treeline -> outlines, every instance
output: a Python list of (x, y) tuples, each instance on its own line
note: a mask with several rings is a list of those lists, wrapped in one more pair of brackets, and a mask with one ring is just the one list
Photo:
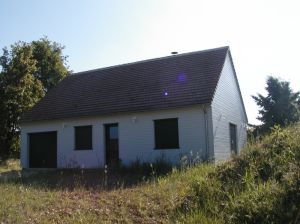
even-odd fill
[(0, 140), (0, 160), (12, 156), (19, 157), (19, 140), (20, 136), (19, 121), (22, 114), (36, 104), (47, 92), (61, 81), (65, 77), (70, 73), (67, 64), (67, 56), (62, 55), (64, 47), (58, 43), (52, 42), (45, 37), (29, 43), (19, 41), (8, 48), (4, 46), (2, 55), (0, 58)]

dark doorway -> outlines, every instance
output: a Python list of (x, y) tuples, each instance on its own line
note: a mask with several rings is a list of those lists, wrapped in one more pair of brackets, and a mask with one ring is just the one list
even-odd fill
[(238, 153), (237, 150), (237, 136), (236, 125), (230, 123), (230, 141), (231, 151), (233, 154), (237, 154)]
[(106, 124), (105, 127), (105, 140), (106, 158), (106, 164), (110, 166), (115, 166), (119, 164), (119, 145), (118, 128), (118, 124)]
[(32, 168), (56, 168), (57, 166), (57, 132), (55, 131), (53, 132), (49, 132), (33, 133), (29, 134), (29, 167)]

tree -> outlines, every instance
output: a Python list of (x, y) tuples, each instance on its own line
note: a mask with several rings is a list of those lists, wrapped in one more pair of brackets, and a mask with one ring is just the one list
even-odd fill
[(294, 93), (290, 87), (290, 83), (285, 81), (281, 81), (277, 78), (272, 77), (268, 77), (267, 82), (266, 90), (268, 94), (267, 94), (266, 98), (260, 94), (256, 96), (252, 96), (252, 97), (260, 108), (259, 113), (260, 116), (257, 118), (263, 123), (260, 127), (261, 131), (265, 132), (275, 125), (285, 126), (292, 123), (299, 121), (299, 105), (300, 99), (299, 97), (300, 93), (296, 92)]
[(32, 107), (44, 94), (43, 86), (41, 82), (32, 75), (36, 70), (36, 62), (33, 58), (32, 46), (22, 42), (15, 44), (10, 52), (6, 49), (4, 49), (4, 53), (1, 59), (2, 72), (1, 75), (1, 104), (0, 108), (1, 114), (1, 134), (0, 132), (1, 140), (1, 154), (8, 154), (8, 151), (11, 152), (16, 150), (16, 146), (15, 142), (18, 137), (16, 134), (18, 131), (18, 122), (22, 113)]
[(16, 154), (19, 150), (19, 122), (21, 115), (35, 105), (44, 95), (49, 90), (70, 73), (65, 65), (66, 61), (66, 57), (62, 55), (62, 48), (59, 44), (50, 41), (46, 38), (39, 39), (41, 40), (30, 42), (32, 43), (19, 42), (12, 45), (10, 51), (6, 48), (3, 49), (3, 54), (0, 58), (0, 65), (1, 69), (0, 76), (0, 156), (5, 157), (12, 154)]
[(43, 85), (46, 92), (55, 86), (64, 78), (69, 74), (68, 68), (66, 64), (67, 60), (67, 56), (62, 55), (63, 46), (58, 43), (50, 41), (45, 37), (37, 41), (32, 41), (31, 45), (33, 49), (33, 57), (37, 62), (36, 66), (37, 70), (32, 74), (41, 81)]

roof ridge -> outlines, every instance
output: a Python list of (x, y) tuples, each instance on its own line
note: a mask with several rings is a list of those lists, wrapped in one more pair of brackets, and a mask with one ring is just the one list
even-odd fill
[(133, 62), (131, 62), (120, 64), (110, 66), (99, 68), (89, 70), (78, 72), (71, 74), (71, 76), (76, 75), (80, 75), (92, 72), (100, 71), (117, 67), (133, 65), (135, 64), (147, 62), (159, 60), (170, 58), (185, 56), (191, 54), (201, 53), (205, 53), (218, 50), (225, 49), (227, 48), (229, 51), (230, 47), (228, 46), (223, 46), (221, 47), (213, 48), (202, 50), (189, 52), (177, 54), (175, 55), (171, 55), (155, 58), (146, 59)]

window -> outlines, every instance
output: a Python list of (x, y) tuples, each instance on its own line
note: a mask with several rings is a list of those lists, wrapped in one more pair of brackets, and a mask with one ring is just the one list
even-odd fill
[(238, 153), (237, 148), (237, 128), (235, 124), (229, 123), (230, 135), (230, 145), (231, 151), (233, 154), (237, 154)]
[(172, 118), (170, 119), (166, 119), (154, 120), (155, 138), (155, 149), (172, 149), (179, 148), (179, 144), (178, 125), (178, 119), (176, 118)]
[(91, 150), (92, 148), (92, 126), (79, 126), (75, 127), (75, 150)]

